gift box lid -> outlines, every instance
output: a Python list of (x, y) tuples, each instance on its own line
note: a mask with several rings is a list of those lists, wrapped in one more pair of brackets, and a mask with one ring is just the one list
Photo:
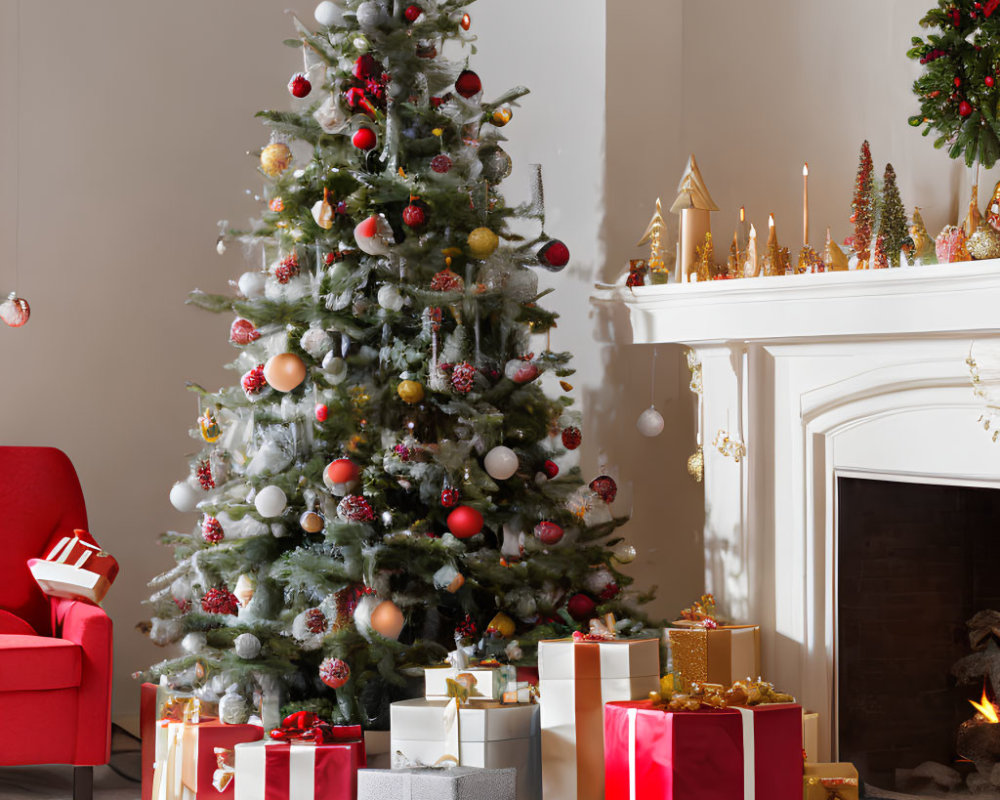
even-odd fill
[(488, 769), (458, 766), (447, 769), (419, 768), (388, 770), (361, 769), (358, 773), (358, 800), (516, 800), (516, 768)]
[[(515, 704), (481, 703), (461, 707), (459, 713), (460, 741), (479, 742), (529, 738), (538, 727), (538, 706), (531, 704)], [(400, 740), (414, 739), (427, 740), (443, 739), (446, 735), (445, 709), (453, 700), (415, 699), (391, 703), (390, 713), (392, 738)]]
[(660, 673), (659, 650), (660, 644), (658, 639), (647, 639), (613, 640), (590, 642), (577, 642), (571, 639), (541, 640), (538, 647), (539, 680), (567, 679), (580, 680), (655, 676), (658, 680)]

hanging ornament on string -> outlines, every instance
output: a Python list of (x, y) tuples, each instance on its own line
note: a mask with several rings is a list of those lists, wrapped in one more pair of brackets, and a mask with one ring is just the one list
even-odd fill
[(702, 365), (697, 359), (692, 349), (687, 351), (687, 363), (691, 376), (689, 389), (697, 395), (696, 412), (696, 451), (689, 456), (686, 466), (688, 473), (696, 482), (702, 482), (704, 470), (703, 431), (703, 390)]
[(17, 296), (15, 292), (11, 292), (7, 299), (0, 306), (0, 318), (4, 323), (10, 327), (15, 328), (23, 326), (28, 320), (30, 316), (30, 307), (28, 301), (23, 298)]
[(642, 412), (637, 419), (636, 426), (641, 435), (650, 438), (658, 436), (664, 428), (664, 421), (662, 415), (656, 410), (654, 402), (655, 394), (655, 379), (657, 350), (654, 348), (651, 366), (650, 407)]

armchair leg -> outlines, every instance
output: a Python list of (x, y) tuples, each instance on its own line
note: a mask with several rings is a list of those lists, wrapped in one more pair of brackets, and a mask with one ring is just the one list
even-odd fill
[(73, 800), (92, 800), (93, 796), (93, 766), (75, 766), (73, 780)]

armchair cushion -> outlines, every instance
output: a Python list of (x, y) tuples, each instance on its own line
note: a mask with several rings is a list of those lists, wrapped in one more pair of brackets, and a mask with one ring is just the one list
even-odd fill
[(82, 666), (82, 654), (80, 645), (64, 639), (31, 635), (0, 635), (0, 692), (51, 690), (77, 687), (81, 684)]
[(0, 609), (0, 636), (15, 634), (25, 636), (34, 636), (38, 634), (29, 623), (16, 615), (2, 609)]

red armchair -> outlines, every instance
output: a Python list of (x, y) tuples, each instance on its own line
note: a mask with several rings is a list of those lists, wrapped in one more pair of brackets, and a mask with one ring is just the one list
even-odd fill
[(7, 612), (8, 631), (18, 624), (9, 613), (30, 624), (38, 635), (4, 634), (0, 626), (0, 765), (63, 764), (74, 765), (74, 799), (92, 797), (93, 766), (107, 763), (110, 755), (110, 701), (112, 666), (112, 622), (101, 608), (86, 602), (46, 597), (34, 582), (26, 563), (29, 558), (41, 556), (53, 539), (87, 528), (85, 504), (77, 475), (67, 456), (55, 448), (0, 447), (0, 604), (0, 624)]

